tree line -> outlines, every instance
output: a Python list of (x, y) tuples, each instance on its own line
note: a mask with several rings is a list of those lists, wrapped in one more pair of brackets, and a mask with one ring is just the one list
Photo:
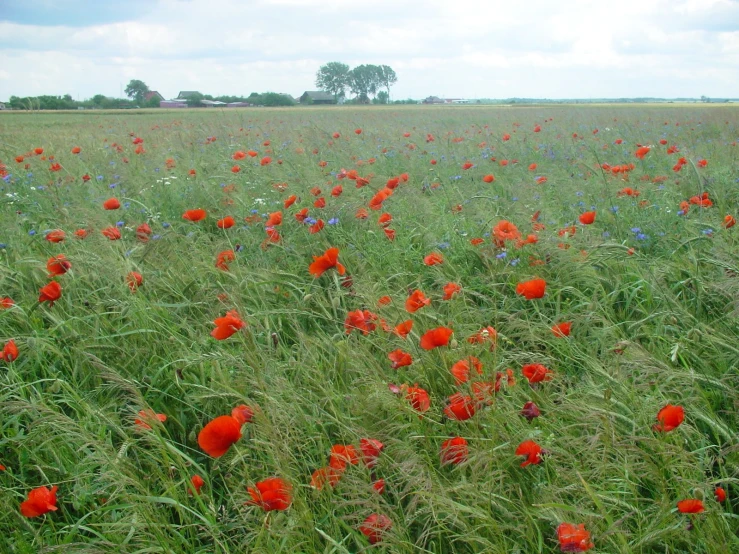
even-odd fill
[[(381, 65), (363, 64), (351, 69), (348, 65), (341, 62), (329, 62), (319, 68), (316, 77), (316, 86), (335, 96), (336, 101), (345, 97), (347, 88), (355, 96), (355, 100), (359, 103), (370, 103), (369, 95), (375, 96), (373, 103), (387, 104), (390, 97), (390, 87), (397, 82), (397, 75), (389, 65)], [(379, 90), (383, 87), (387, 90)]]

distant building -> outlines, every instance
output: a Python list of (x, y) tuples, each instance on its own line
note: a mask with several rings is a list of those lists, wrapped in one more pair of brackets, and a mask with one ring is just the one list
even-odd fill
[(161, 102), (161, 101), (165, 100), (163, 96), (157, 91), (148, 91), (144, 96), (144, 100), (147, 101), (151, 100), (151, 98), (155, 98)]
[(231, 108), (249, 107), (253, 106), (253, 104), (246, 102), (233, 102), (226, 104), (226, 106), (224, 107)]
[(300, 103), (311, 104), (336, 104), (336, 100), (333, 94), (323, 91), (305, 91), (300, 98)]
[(5, 104), (4, 102), (0, 102), (0, 110), (4, 110), (6, 109)]
[(208, 108), (221, 107), (225, 107), (228, 105), (224, 102), (220, 101), (207, 100), (203, 99), (199, 103)]
[(160, 101), (159, 108), (188, 108), (186, 101), (178, 100), (174, 100), (164, 100)]
[(177, 99), (185, 100), (191, 96), (196, 95), (203, 95), (198, 91), (180, 91), (178, 94)]
[(436, 96), (430, 96), (426, 98), (423, 101), (424, 104), (442, 104), (446, 102), (442, 99)]

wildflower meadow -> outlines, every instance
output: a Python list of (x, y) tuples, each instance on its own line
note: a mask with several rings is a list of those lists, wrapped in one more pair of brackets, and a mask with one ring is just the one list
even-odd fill
[(739, 109), (731, 105), (531, 107), (415, 106), (0, 114), (0, 551), (11, 553), (315, 553), (718, 553), (739, 552), (739, 173)]

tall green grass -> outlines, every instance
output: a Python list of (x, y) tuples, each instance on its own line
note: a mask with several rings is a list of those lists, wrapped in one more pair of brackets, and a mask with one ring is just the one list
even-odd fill
[[(0, 362), (0, 488), (0, 549), (4, 552), (361, 552), (556, 552), (559, 522), (585, 523), (598, 552), (705, 553), (738, 551), (739, 443), (737, 439), (739, 370), (739, 228), (722, 229), (725, 214), (739, 215), (736, 108), (557, 107), (521, 108), (396, 108), (155, 112), (151, 114), (1, 114), (0, 157), (10, 175), (0, 189), (0, 295), (14, 298), (16, 306), (0, 312), (0, 347), (13, 338), (21, 350), (17, 362)], [(467, 422), (450, 421), (443, 416), (445, 398), (457, 391), (449, 367), (470, 354), (480, 358), (486, 380), (511, 367), (518, 381)], [(352, 465), (335, 488), (311, 489), (311, 472), (326, 465), (332, 444), (355, 444), (367, 436), (386, 444), (374, 472)], [(257, 409), (242, 438), (223, 458), (212, 459), (199, 449), (196, 435), (207, 422), (243, 402)], [(287, 511), (267, 513), (249, 504), (246, 487), (273, 475), (293, 483), (293, 504)], [(380, 210), (361, 221), (353, 216), (389, 178), (404, 171), (411, 177), (384, 204), (398, 236), (390, 243), (376, 222)], [(382, 331), (345, 334), (344, 317), (353, 309), (371, 309), (392, 326), (410, 317), (415, 325), (407, 341)], [(526, 235), (535, 211), (541, 210), (539, 243), (501, 253), (487, 235), (498, 220), (509, 219)], [(71, 272), (58, 278), (64, 295), (53, 307), (37, 304), (38, 289), (48, 282), (45, 260), (62, 252), (73, 263)], [(31, 488), (58, 484), (59, 510), (33, 520), (22, 517), (18, 508)], [(307, 265), (330, 246), (337, 246), (354, 285), (345, 287), (334, 269), (314, 280)], [(264, 225), (242, 223), (252, 213), (284, 212), (283, 243), (263, 249)], [(431, 409), (420, 417), (388, 384), (418, 383), (431, 394)], [(394, 527), (375, 548), (357, 529), (371, 512), (389, 515)], [(459, 466), (440, 465), (440, 443), (453, 435), (469, 441), (469, 461)], [(210, 338), (214, 318), (236, 309), (248, 327), (224, 342)], [(653, 432), (656, 414), (667, 403), (685, 406), (686, 422), (670, 433)], [(424, 351), (418, 346), (421, 333), (443, 324), (455, 329), (450, 347)], [(525, 439), (534, 439), (549, 452), (542, 464), (522, 468), (513, 451)], [(548, 280), (546, 297), (528, 302), (515, 294), (515, 284), (534, 276)], [(555, 371), (554, 380), (530, 387), (519, 371), (527, 363), (541, 363)], [(292, 217), (303, 206), (315, 217), (340, 220), (314, 235)], [(467, 343), (466, 338), (489, 324), (499, 332), (496, 349)], [(680, 202), (707, 190), (715, 206), (677, 215)], [(594, 206), (597, 220), (568, 239), (556, 234)], [(414, 288), (432, 297), (432, 304), (409, 316), (402, 305)], [(134, 424), (138, 411), (165, 413), (168, 421), (145, 432)], [(37, 155), (16, 164), (14, 158), (38, 146), (64, 166), (53, 174)], [(684, 498), (703, 498), (707, 511), (695, 516), (678, 514), (675, 503)], [(328, 174), (344, 168), (374, 175), (366, 188)], [(413, 365), (392, 371), (386, 354), (400, 347), (413, 355)], [(216, 253), (241, 246), (227, 273), (214, 268)], [(632, 162), (628, 183), (598, 167)], [(122, 241), (108, 241), (99, 230), (123, 220)], [(206, 208), (209, 218), (195, 225), (181, 219), (183, 211)], [(572, 336), (557, 339), (549, 328), (560, 321), (573, 321)], [(142, 273), (145, 284), (133, 295), (124, 281), (129, 271)], [(518, 412), (531, 399), (543, 414), (529, 424)], [(43, 231), (60, 227), (68, 236), (58, 245), (43, 240)], [(157, 238), (138, 243), (135, 227), (147, 221)], [(233, 151), (258, 150), (232, 174)], [(463, 293), (442, 302), (442, 286), (459, 282)], [(434, 250), (443, 254), (446, 263), (428, 268), (422, 258)], [(315, 210), (310, 188), (321, 187), (328, 207)], [(101, 208), (111, 195), (129, 206), (114, 213)], [(201, 495), (188, 494), (194, 473), (206, 480)], [(214, 222), (229, 213), (239, 224), (224, 232)], [(655, 145), (644, 161), (634, 158), (636, 143)], [(663, 136), (682, 151), (670, 157), (658, 142)], [(133, 154), (132, 136), (144, 137), (145, 155)], [(641, 190), (638, 199), (616, 196), (625, 185)], [(387, 482), (384, 496), (372, 491), (372, 481), (381, 477)], [(691, 161), (677, 174), (670, 169), (680, 155)], [(713, 499), (719, 484), (730, 496), (722, 505)], [(281, 208), (289, 193), (301, 197), (293, 208)], [(71, 236), (78, 227), (92, 229), (84, 241)], [(269, 139), (272, 164), (260, 166)], [(341, 183), (345, 193), (332, 199), (331, 186)], [(376, 306), (383, 294), (393, 297), (390, 306)], [(501, 168), (499, 159), (519, 161)]]

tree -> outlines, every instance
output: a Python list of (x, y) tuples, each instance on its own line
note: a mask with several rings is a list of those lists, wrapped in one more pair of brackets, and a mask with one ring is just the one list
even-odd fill
[(373, 101), (374, 104), (388, 104), (389, 96), (387, 92), (383, 91), (379, 91)]
[(355, 94), (359, 103), (369, 103), (369, 94), (376, 94), (379, 83), (378, 66), (363, 64), (356, 67), (350, 71), (350, 76), (349, 87), (353, 94)]
[(188, 107), (197, 107), (201, 105), (201, 102), (205, 97), (200, 93), (195, 92), (187, 97), (186, 100)]
[(127, 96), (139, 104), (143, 104), (145, 95), (150, 89), (143, 81), (134, 79), (129, 82), (124, 91)]
[(390, 86), (395, 84), (397, 81), (397, 76), (393, 69), (389, 66), (385, 65), (379, 65), (377, 71), (379, 84), (386, 88), (389, 100), (390, 92)]
[(321, 66), (316, 76), (316, 85), (319, 89), (324, 90), (334, 95), (336, 101), (345, 95), (345, 90), (350, 84), (350, 69), (348, 65), (340, 62), (330, 62), (325, 65)]

